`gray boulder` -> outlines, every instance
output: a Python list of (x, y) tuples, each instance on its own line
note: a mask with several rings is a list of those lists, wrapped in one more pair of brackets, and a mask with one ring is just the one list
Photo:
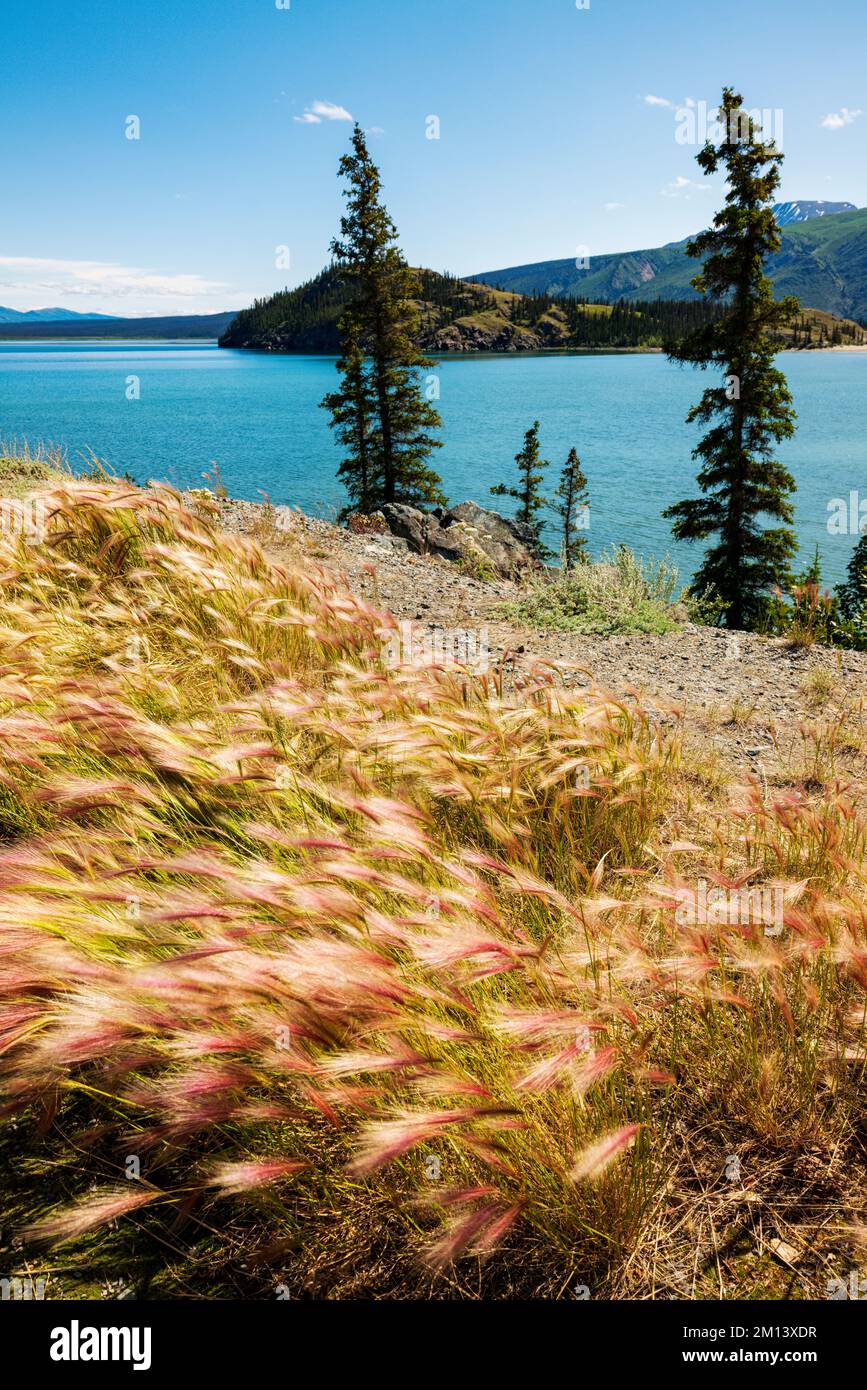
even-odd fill
[(464, 562), (474, 570), (489, 568), (496, 576), (510, 578), (530, 569), (538, 568), (538, 561), (532, 553), (533, 534), (529, 528), (469, 501), (447, 510), (437, 509), (431, 514), (403, 504), (386, 504), (380, 509), (391, 533), (404, 539), (410, 550), (420, 554), (436, 555), (453, 562)]
[(533, 553), (534, 536), (530, 527), (507, 518), (492, 510), (484, 509), (473, 501), (466, 501), (443, 513), (441, 523), (444, 529), (452, 532), (456, 527), (468, 533), (471, 544), (483, 552), (496, 573), (502, 577), (512, 577), (526, 570), (538, 568), (539, 563)]
[(446, 534), (437, 516), (423, 512), (406, 504), (390, 503), (382, 506), (380, 510), (392, 534), (405, 540), (410, 550), (419, 554), (436, 555), (451, 561), (460, 561), (463, 552), (456, 544), (457, 537), (451, 537)]
[(406, 540), (411, 550), (421, 554), (425, 552), (428, 517), (418, 509), (403, 504), (387, 503), (380, 508), (380, 513), (384, 519), (391, 533)]

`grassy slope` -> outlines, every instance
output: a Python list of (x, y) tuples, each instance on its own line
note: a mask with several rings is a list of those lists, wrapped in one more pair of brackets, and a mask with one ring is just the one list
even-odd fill
[(0, 443), (0, 497), (5, 498), (22, 499), (41, 484), (47, 483), (59, 476), (61, 472), (59, 459), (54, 459), (39, 452), (22, 454), (18, 452), (13, 453), (9, 445), (4, 453), (4, 446)]
[(867, 208), (814, 220), (785, 229), (774, 278), (778, 292), (797, 294), (802, 301), (846, 317), (867, 318)]
[[(109, 1272), (143, 1295), (271, 1297), (279, 1281), (296, 1294), (566, 1295), (586, 1283), (594, 1296), (720, 1297), (723, 1280), (744, 1296), (822, 1295), (825, 1277), (853, 1260), (850, 1227), (864, 1209), (865, 918), (861, 874), (867, 823), (842, 790), (764, 799), (758, 787), (741, 793), (735, 812), (680, 759), (675, 722), (665, 733), (635, 706), (560, 690), (551, 674), (523, 690), (383, 660), (392, 625), (311, 568), (309, 555), (284, 568), (183, 510), (174, 494), (64, 482), (45, 496), (48, 532), (36, 542), (0, 535), (6, 601), (0, 635), (0, 893), (5, 1163), (3, 1239), (22, 1225), (29, 1245), (4, 1251), (6, 1271), (52, 1269), (51, 1297), (99, 1293)], [(747, 871), (785, 891), (785, 929), (769, 936), (762, 921), (689, 925), (689, 891), (701, 877), (730, 882)], [(778, 1235), (798, 1248), (795, 1277), (775, 1263), (768, 1245)], [(736, 1186), (725, 1174), (731, 1153), (744, 1165)], [(123, 1175), (130, 1153), (142, 1161), (134, 1182)]]

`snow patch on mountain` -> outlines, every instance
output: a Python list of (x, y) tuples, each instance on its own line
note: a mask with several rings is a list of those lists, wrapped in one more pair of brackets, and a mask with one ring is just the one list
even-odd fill
[(790, 201), (775, 204), (773, 209), (778, 225), (783, 226), (841, 212), (857, 211), (854, 204), (847, 202), (831, 202), (823, 200), (800, 200)]

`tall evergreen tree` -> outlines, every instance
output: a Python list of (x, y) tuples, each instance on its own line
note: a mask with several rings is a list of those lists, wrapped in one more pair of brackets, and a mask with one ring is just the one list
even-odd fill
[(568, 569), (587, 560), (587, 539), (581, 532), (584, 528), (579, 524), (589, 505), (589, 495), (587, 491), (587, 481), (574, 446), (570, 451), (562, 473), (556, 496), (558, 500), (556, 509), (562, 521), (564, 568)]
[(342, 354), (336, 365), (342, 377), (341, 389), (328, 394), (320, 404), (331, 412), (333, 427), (346, 453), (338, 468), (338, 475), (343, 481), (351, 501), (343, 510), (343, 516), (354, 511), (365, 513), (375, 510), (381, 498), (381, 456), (376, 428), (376, 404), (366, 370), (364, 356), (360, 343), (360, 324), (357, 314), (349, 307), (341, 319)]
[[(719, 542), (708, 549), (694, 582), (696, 590), (713, 584), (723, 601), (725, 623), (732, 628), (755, 626), (766, 606), (768, 587), (790, 583), (790, 561), (796, 549), (789, 495), (796, 487), (792, 476), (772, 455), (774, 445), (793, 434), (795, 415), (784, 375), (774, 365), (773, 330), (789, 324), (801, 308), (792, 296), (775, 303), (764, 267), (765, 258), (779, 249), (780, 235), (771, 206), (779, 181), (781, 155), (742, 108), (741, 96), (726, 87), (718, 115), (725, 129), (718, 147), (709, 141), (696, 157), (706, 175), (724, 170), (728, 187), (724, 208), (714, 218), (713, 226), (690, 241), (685, 249), (691, 257), (707, 257), (692, 286), (725, 306), (720, 318), (693, 331), (668, 352), (671, 361), (722, 368), (726, 381), (708, 389), (686, 419), (712, 425), (693, 453), (703, 461), (697, 480), (704, 496), (676, 503), (664, 514), (674, 519), (673, 533), (680, 539), (701, 540), (717, 535)], [(763, 515), (782, 524), (762, 528), (758, 519)]]
[(543, 479), (542, 469), (548, 467), (548, 461), (541, 459), (538, 435), (540, 425), (537, 419), (525, 434), (523, 446), (515, 457), (519, 475), (519, 486), (510, 487), (502, 483), (491, 487), (492, 495), (512, 497), (520, 502), (514, 518), (529, 527), (533, 536), (533, 549), (539, 559), (549, 558), (550, 553), (541, 540), (542, 521), (539, 514), (546, 505), (546, 501), (540, 490), (540, 485)]
[(840, 611), (844, 619), (863, 625), (867, 606), (867, 534), (861, 534), (851, 556), (847, 569), (847, 580), (842, 584), (837, 586), (836, 593), (839, 600)]
[(437, 411), (423, 395), (418, 373), (434, 365), (417, 349), (419, 284), (415, 275), (404, 260), (396, 243), (396, 228), (382, 202), (380, 175), (368, 152), (362, 129), (356, 124), (352, 139), (352, 153), (342, 156), (338, 173), (348, 180), (346, 214), (341, 218), (340, 235), (330, 247), (338, 269), (352, 288), (351, 313), (341, 321), (344, 362), (353, 362), (349, 375), (344, 367), (342, 389), (332, 394), (329, 403), (335, 425), (345, 429), (344, 411), (359, 416), (354, 432), (356, 439), (361, 435), (361, 415), (371, 400), (375, 419), (370, 452), (363, 464), (361, 455), (353, 451), (341, 465), (342, 475), (370, 510), (383, 503), (401, 502), (413, 505), (445, 503), (439, 476), (425, 464), (429, 454), (442, 443), (432, 433), (442, 425)]

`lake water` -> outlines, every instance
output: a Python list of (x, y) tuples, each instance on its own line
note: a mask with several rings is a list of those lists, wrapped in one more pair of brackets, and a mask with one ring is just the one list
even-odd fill
[[(216, 459), (230, 494), (256, 500), (265, 492), (276, 502), (331, 517), (344, 501), (334, 473), (340, 456), (319, 402), (337, 379), (333, 359), (249, 353), (198, 343), (0, 343), (0, 439), (61, 444), (73, 458), (87, 450), (140, 481), (165, 478), (180, 487), (202, 485), (201, 473)], [(671, 364), (660, 354), (461, 357), (443, 359), (437, 367), (444, 445), (433, 460), (452, 502), (470, 499), (508, 512), (507, 500), (490, 498), (491, 484), (514, 481), (513, 460), (527, 427), (538, 417), (551, 494), (570, 446), (576, 445), (590, 484), (592, 553), (622, 540), (641, 553), (675, 558), (685, 579), (700, 559), (700, 547), (674, 543), (661, 513), (668, 504), (694, 493), (695, 462), (689, 455), (698, 435), (683, 419), (710, 377)], [(855, 537), (828, 535), (828, 501), (857, 489), (867, 508), (867, 352), (781, 354), (799, 417), (798, 434), (778, 452), (797, 480), (796, 528), (805, 558), (818, 542), (829, 583), (842, 579)], [(129, 399), (130, 377), (138, 378), (140, 398)]]

